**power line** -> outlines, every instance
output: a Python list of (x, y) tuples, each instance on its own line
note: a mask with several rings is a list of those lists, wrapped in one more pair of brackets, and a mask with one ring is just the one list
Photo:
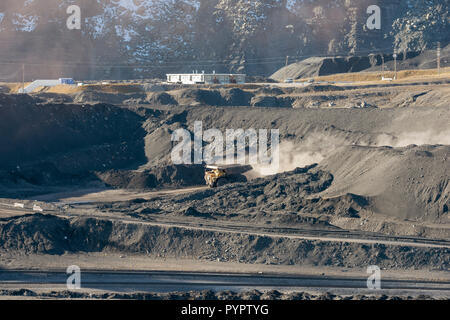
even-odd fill
[(437, 63), (438, 75), (440, 75), (440, 64), (441, 50), (441, 46), (440, 42), (438, 42), (437, 55)]
[[(154, 64), (156, 61), (148, 61), (148, 63), (152, 63), (154, 65), (139, 64), (122, 65), (116, 64), (98, 64), (91, 62), (61, 62), (57, 64), (53, 63), (39, 62), (26, 62), (27, 65), (32, 66), (42, 66), (40, 65), (59, 67), (68, 67), (73, 66), (77, 67), (82, 66), (91, 66), (97, 68), (152, 68), (176, 66), (183, 66), (187, 64), (203, 66), (206, 65), (227, 65), (231, 64), (231, 61), (226, 62), (227, 58), (222, 60), (193, 60), (167, 61), (161, 62), (159, 66)], [(243, 63), (251, 65), (259, 65), (281, 63), (287, 60), (285, 55), (278, 57), (256, 58), (248, 58), (242, 57)], [(331, 57), (349, 56), (350, 52), (339, 52), (341, 53), (328, 54), (330, 53), (322, 54), (314, 54), (291, 56), (287, 59), (298, 59), (316, 57)], [(375, 48), (377, 49), (355, 51), (354, 55), (361, 55), (366, 53), (381, 54), (377, 52), (385, 50), (392, 50), (392, 48), (383, 48), (385, 49)], [(25, 63), (21, 60), (19, 61), (6, 61), (0, 62), (0, 65), (15, 65)]]
[(25, 93), (25, 64), (23, 64), (22, 67), (22, 93)]
[(330, 54), (328, 53), (320, 53), (304, 55), (290, 56), (285, 56), (258, 58), (247, 58), (238, 56), (232, 59), (212, 60), (192, 60), (162, 61), (162, 59), (156, 59), (160, 61), (143, 61), (138, 64), (129, 64), (125, 65), (115, 64), (98, 64), (94, 62), (86, 62), (84, 61), (74, 62), (72, 57), (65, 56), (66, 59), (71, 59), (71, 62), (50, 63), (19, 60), (15, 61), (0, 61), (0, 65), (9, 65), (16, 66), (24, 64), (31, 67), (40, 66), (64, 68), (75, 67), (87, 67), (97, 69), (143, 69), (147, 70), (174, 67), (183, 67), (187, 65), (200, 67), (229, 66), (233, 64), (231, 60), (240, 58), (246, 65), (278, 65), (282, 66), (286, 61), (301, 60), (314, 57), (328, 57), (330, 58), (354, 56), (363, 56), (367, 54), (382, 55), (382, 52), (391, 52), (392, 47), (387, 47), (383, 48), (375, 48), (364, 50), (358, 50), (351, 54), (347, 51)]
[(0, 80), (8, 80), (16, 78), (17, 80), (17, 76), (20, 74), (21, 70), (19, 68), (17, 71), (7, 76), (2, 76), (1, 75)]

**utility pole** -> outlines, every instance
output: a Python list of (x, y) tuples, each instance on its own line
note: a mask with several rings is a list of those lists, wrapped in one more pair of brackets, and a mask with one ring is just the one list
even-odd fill
[(384, 65), (385, 63), (384, 59), (384, 55), (382, 52), (381, 56), (382, 62), (381, 72), (382, 74), (382, 78), (384, 78), (384, 69), (385, 69)]
[(25, 75), (25, 64), (23, 64), (22, 67), (22, 93), (25, 93), (24, 89)]
[(288, 66), (289, 62), (289, 56), (286, 56), (286, 62), (285, 66)]
[(395, 53), (393, 54), (394, 62), (394, 80), (397, 80), (397, 54)]
[(441, 45), (439, 41), (437, 44), (438, 45), (437, 50), (437, 63), (438, 75), (440, 75), (440, 65), (441, 49)]

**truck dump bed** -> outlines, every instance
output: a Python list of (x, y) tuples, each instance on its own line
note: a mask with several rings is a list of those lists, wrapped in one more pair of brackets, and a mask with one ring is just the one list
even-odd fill
[(234, 164), (232, 165), (208, 165), (207, 164), (206, 169), (213, 170), (223, 170), (229, 174), (231, 175), (236, 174), (242, 174), (251, 170), (252, 170), (252, 166), (248, 165), (238, 165)]

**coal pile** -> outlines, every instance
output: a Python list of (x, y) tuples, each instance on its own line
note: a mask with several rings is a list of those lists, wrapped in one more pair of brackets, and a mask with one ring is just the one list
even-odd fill
[(230, 89), (222, 89), (221, 92), (222, 97), (227, 105), (232, 106), (249, 106), (251, 102), (252, 96), (253, 98), (253, 93), (237, 88), (234, 88)]
[(66, 94), (52, 93), (45, 92), (41, 92), (39, 93), (31, 94), (31, 96), (42, 102), (40, 103), (47, 104), (57, 104), (74, 103), (74, 98), (70, 95)]
[[(211, 89), (185, 89), (173, 91), (170, 91), (171, 95), (176, 99), (178, 105), (191, 106), (235, 106), (258, 107), (291, 108), (293, 99), (289, 97), (278, 97), (284, 93), (284, 91), (278, 88), (261, 88), (255, 91), (251, 90), (244, 90), (240, 88), (223, 89), (223, 88), (219, 90)], [(150, 103), (161, 104), (174, 104), (172, 100), (167, 96), (167, 102), (162, 103), (153, 99), (149, 100)]]
[[(333, 183), (333, 176), (324, 171), (318, 170), (313, 166), (303, 168), (298, 168), (293, 171), (257, 179), (246, 182), (236, 182), (218, 188), (192, 192), (187, 195), (170, 195), (155, 202), (148, 202), (131, 208), (141, 212), (142, 208), (155, 209), (163, 208), (164, 213), (173, 213), (182, 212), (187, 207), (191, 207), (197, 211), (215, 216), (236, 214), (241, 215), (251, 214), (255, 215), (264, 214), (285, 216), (285, 213), (295, 213), (291, 218), (295, 220), (297, 215), (308, 214), (327, 214), (357, 217), (357, 212), (365, 207), (366, 203), (361, 200), (356, 196), (349, 196), (334, 200), (310, 199), (308, 196), (324, 191)], [(118, 204), (115, 209), (119, 209), (122, 205)], [(316, 210), (319, 204), (320, 209)], [(125, 202), (124, 206), (129, 206)]]
[(289, 89), (287, 88), (282, 89), (278, 87), (271, 87), (265, 86), (261, 88), (260, 88), (257, 90), (256, 91), (257, 94), (264, 95), (271, 95), (276, 96), (284, 94), (285, 92), (284, 90)]
[(251, 103), (252, 106), (257, 107), (268, 107), (287, 108), (291, 108), (292, 106), (293, 99), (288, 97), (281, 98), (274, 96), (268, 96), (260, 95), (252, 98)]
[(73, 95), (73, 102), (79, 104), (90, 104), (103, 103), (120, 105), (132, 102), (133, 103), (141, 103), (146, 100), (146, 95), (143, 93), (130, 93), (126, 94), (122, 93), (114, 93), (104, 92), (92, 90), (87, 90), (80, 92)]
[(18, 250), (27, 253), (36, 253), (61, 254), (70, 249), (68, 238), (71, 232), (70, 228), (70, 224), (68, 220), (48, 215), (37, 214), (7, 219), (0, 222), (0, 238), (1, 248), (6, 249)]
[(142, 127), (142, 117), (129, 110), (106, 104), (84, 105), (40, 103), (40, 98), (23, 95), (0, 95), (0, 116), (2, 123), (0, 130), (0, 146), (2, 153), (0, 160), (0, 177), (2, 192), (8, 193), (15, 187), (21, 187), (63, 185), (79, 185), (90, 179), (99, 180), (90, 173), (97, 170), (120, 169), (145, 163), (144, 144), (145, 131)]
[(226, 105), (225, 101), (218, 90), (193, 89), (181, 89), (183, 90), (175, 91), (172, 93), (175, 97), (179, 104), (186, 105), (203, 105), (218, 106), (222, 106)]
[(166, 92), (157, 92), (149, 95), (145, 101), (147, 103), (153, 105), (177, 105), (178, 103), (173, 96)]
[(1, 109), (4, 113), (7, 108), (11, 108), (11, 106), (23, 104), (32, 104), (41, 102), (43, 101), (39, 99), (28, 95), (16, 95), (6, 94), (0, 93), (0, 107), (6, 109)]
[[(81, 165), (68, 166), (68, 162), (76, 160), (68, 158), (62, 161), (64, 153), (73, 154), (82, 150), (87, 153), (86, 148), (97, 149), (108, 149), (116, 153), (115, 157), (110, 156), (114, 153), (96, 155), (97, 161), (90, 160), (92, 171), (97, 167), (110, 167), (118, 164), (131, 156), (129, 162), (142, 160), (142, 152), (139, 148), (143, 142), (144, 131), (141, 127), (142, 118), (133, 112), (111, 105), (103, 104), (82, 106), (78, 105), (58, 104), (37, 105), (33, 98), (26, 96), (22, 97), (18, 96), (6, 97), (0, 95), (0, 114), (3, 124), (0, 129), (0, 146), (2, 150), (0, 165), (4, 168), (10, 166), (14, 168), (33, 161), (40, 161), (57, 156), (61, 162), (51, 161), (59, 168), (70, 168), (74, 171), (86, 170), (87, 168), (77, 168)], [(124, 153), (121, 158), (120, 150), (129, 151), (134, 148), (136, 153)]]
[(201, 165), (168, 165), (166, 166), (152, 167), (152, 168), (140, 171), (119, 170), (115, 170), (100, 172), (97, 173), (98, 178), (110, 187), (140, 190), (169, 187), (183, 187), (199, 185), (204, 185), (204, 167)]
[(27, 164), (23, 166), (18, 166), (10, 170), (0, 170), (0, 185), (4, 187), (35, 186), (55, 186), (74, 185), (91, 180), (94, 177), (88, 173), (78, 175), (62, 172), (51, 162), (38, 162), (31, 164)]

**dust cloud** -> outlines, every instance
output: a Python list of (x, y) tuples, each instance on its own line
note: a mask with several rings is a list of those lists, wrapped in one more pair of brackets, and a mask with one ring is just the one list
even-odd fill
[(411, 132), (405, 132), (401, 133), (397, 136), (381, 135), (377, 138), (376, 146), (404, 147), (412, 144), (419, 145), (450, 145), (450, 128), (449, 130), (438, 132), (434, 130)]
[(438, 132), (433, 130), (428, 131), (408, 132), (403, 132), (397, 135), (381, 134), (377, 136), (374, 143), (355, 143), (355, 141), (347, 140), (346, 139), (323, 134), (312, 135), (302, 142), (288, 141), (281, 142), (279, 146), (275, 151), (280, 154), (279, 164), (273, 163), (269, 165), (253, 165), (253, 169), (252, 176), (257, 177), (271, 175), (284, 172), (291, 171), (299, 167), (303, 167), (321, 162), (333, 153), (339, 148), (351, 145), (358, 145), (370, 147), (378, 147), (387, 146), (395, 148), (405, 147), (411, 145), (450, 145), (450, 130)]
[(265, 176), (294, 170), (295, 168), (307, 166), (312, 164), (319, 163), (338, 148), (349, 143), (345, 143), (344, 139), (322, 134), (316, 134), (318, 135), (311, 136), (301, 142), (287, 141), (281, 142), (278, 147), (274, 152), (279, 154), (279, 159), (278, 163), (272, 163), (269, 165), (253, 165), (253, 168), (256, 174), (260, 176)]

